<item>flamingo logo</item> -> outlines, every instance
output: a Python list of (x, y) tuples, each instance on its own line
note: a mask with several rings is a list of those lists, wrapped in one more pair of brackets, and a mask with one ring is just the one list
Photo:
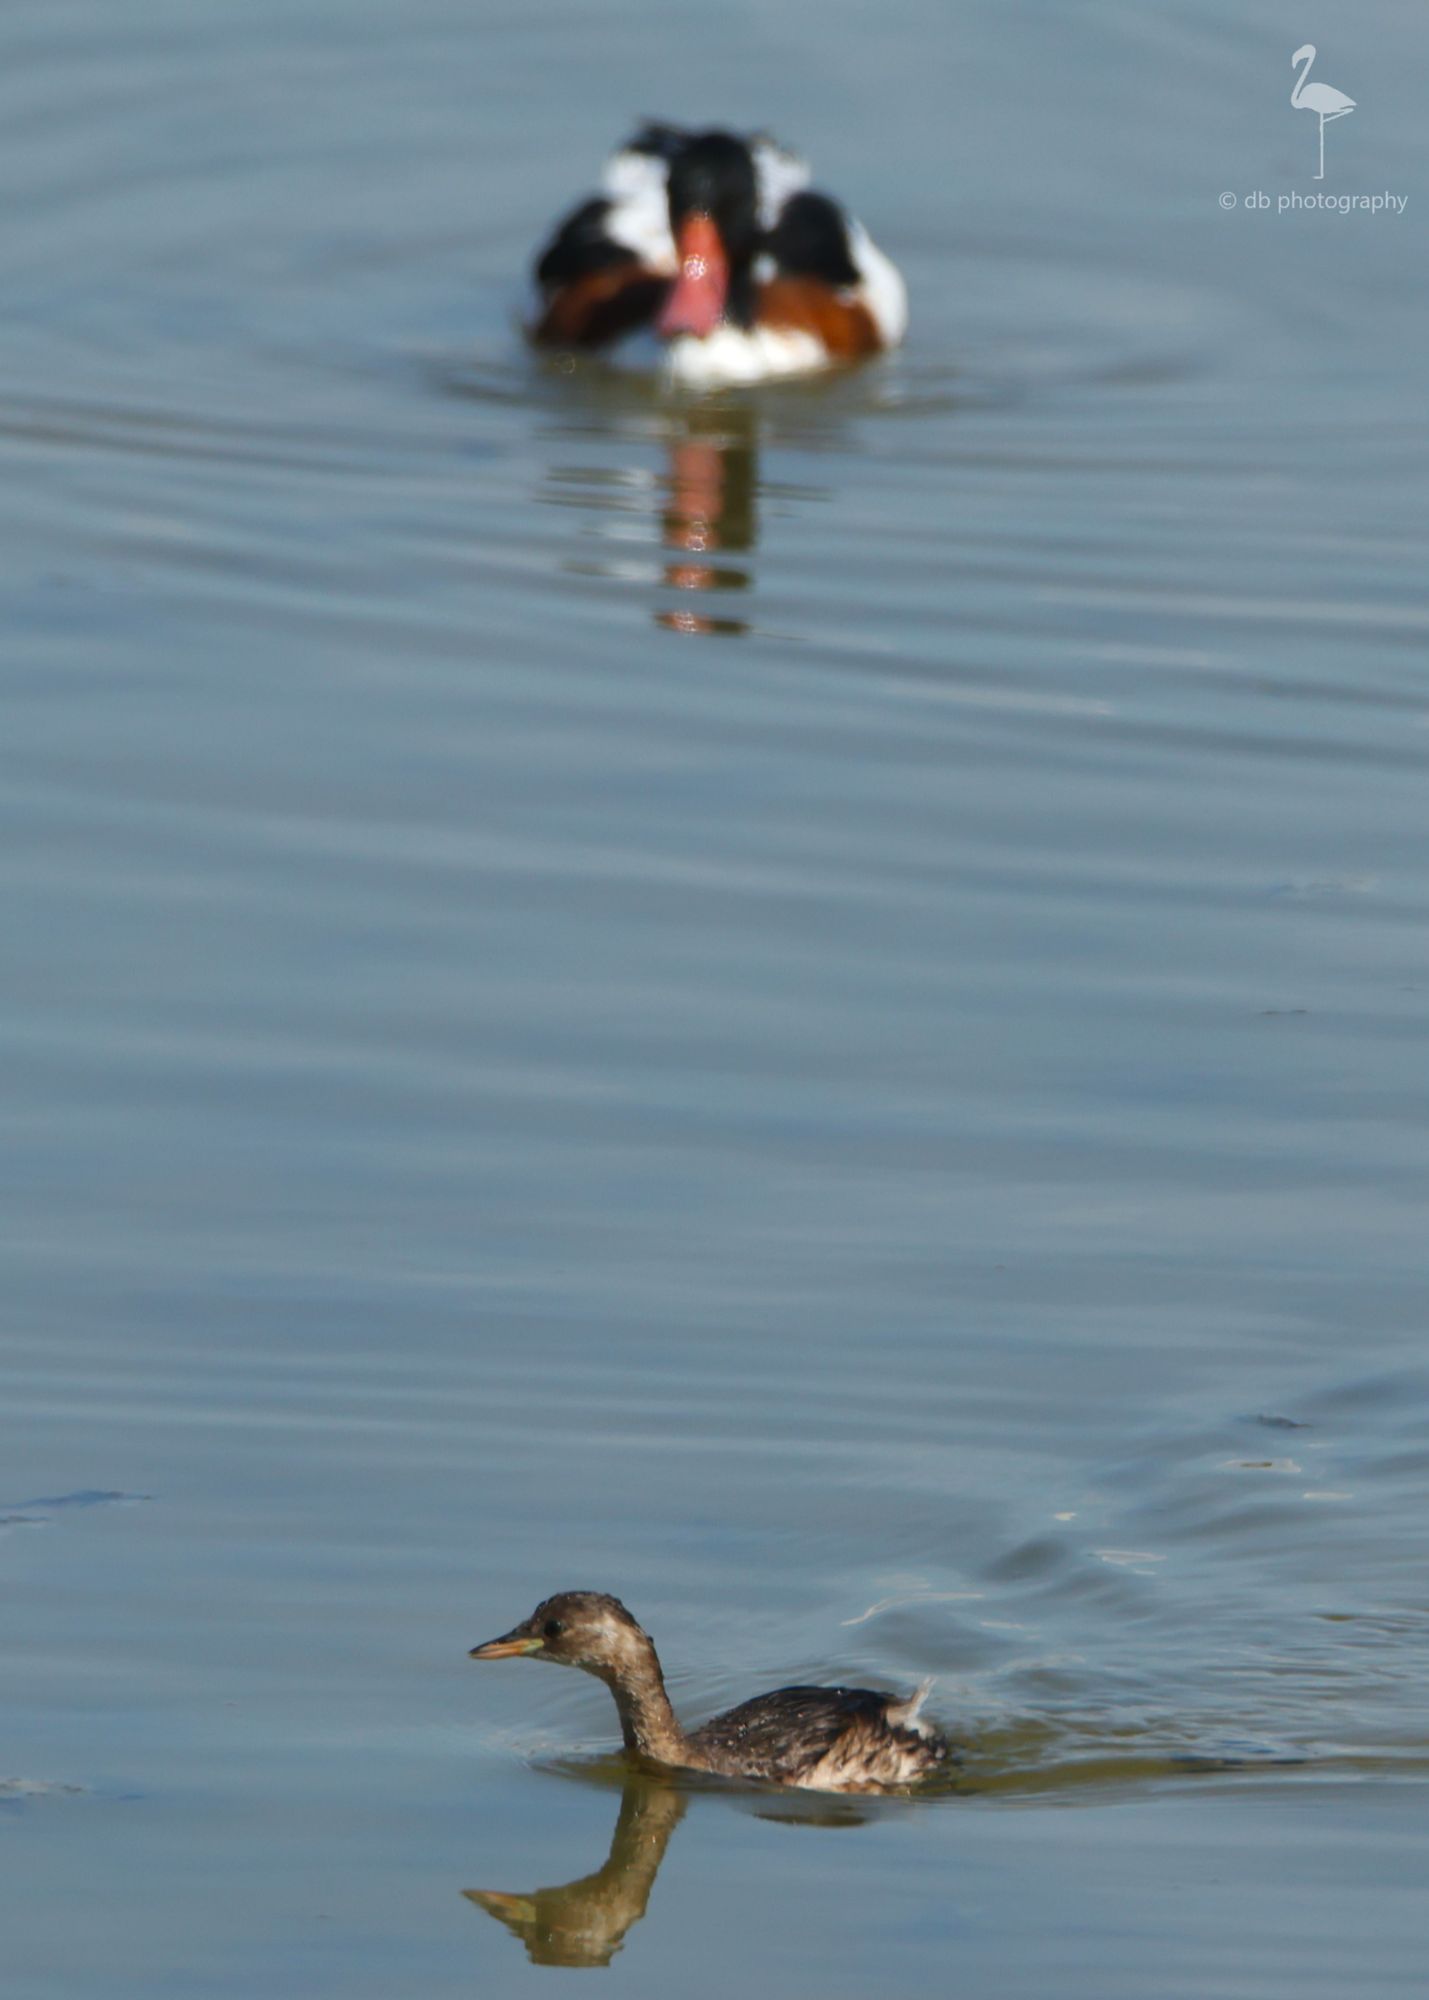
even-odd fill
[(1310, 110), (1317, 113), (1319, 122), (1319, 169), (1315, 178), (1324, 179), (1324, 130), (1326, 123), (1347, 115), (1356, 108), (1355, 101), (1340, 91), (1324, 83), (1308, 83), (1309, 72), (1317, 53), (1315, 45), (1307, 44), (1299, 48), (1292, 57), (1292, 67), (1297, 68), (1303, 62), (1304, 66), (1297, 78), (1290, 100), (1293, 108)]

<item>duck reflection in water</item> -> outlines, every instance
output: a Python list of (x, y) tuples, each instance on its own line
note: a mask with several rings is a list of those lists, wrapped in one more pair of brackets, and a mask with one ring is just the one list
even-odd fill
[[(630, 402), (628, 388), (615, 404), (598, 405), (567, 432), (584, 446), (599, 439), (602, 462), (553, 463), (548, 469), (546, 499), (561, 508), (578, 507), (589, 516), (584, 538), (608, 546), (599, 556), (571, 551), (561, 562), (568, 575), (597, 577), (649, 589), (728, 596), (752, 588), (751, 567), (731, 558), (753, 550), (757, 541), (756, 501), (759, 479), (759, 417), (754, 407), (731, 400), (670, 406)], [(749, 629), (744, 621), (683, 604), (653, 610), (654, 621), (668, 630), (738, 635)], [(657, 538), (673, 559), (653, 563), (631, 547)], [(664, 460), (658, 471), (641, 464), (653, 445)]]
[(463, 1891), (467, 1898), (503, 1923), (524, 1945), (533, 1964), (604, 1967), (621, 1946), (628, 1930), (642, 1918), (669, 1839), (686, 1806), (685, 1795), (666, 1781), (633, 1774), (626, 1781), (608, 1857), (598, 1870), (569, 1883), (521, 1894), (474, 1889)]
[[(684, 592), (748, 589), (751, 577), (745, 568), (709, 559), (718, 554), (751, 550), (756, 538), (757, 433), (754, 411), (734, 405), (710, 409), (691, 407), (671, 427), (666, 503), (661, 521), (664, 544), (679, 555), (663, 569), (666, 585)], [(672, 631), (737, 634), (747, 629), (744, 622), (683, 606), (656, 613), (656, 622)]]

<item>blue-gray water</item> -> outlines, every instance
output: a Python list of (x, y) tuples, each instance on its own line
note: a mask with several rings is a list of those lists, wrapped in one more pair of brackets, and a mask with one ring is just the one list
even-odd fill
[[(600, 1958), (630, 1994), (1386, 1997), (1420, 1990), (1429, 1925), (1428, 1289), (1426, 472), (1424, 14), (1383, 1), (1310, 24), (1263, 4), (745, 7), (716, 15), (344, 0), (11, 0), (0, 25), (3, 950), (0, 1962), (16, 2000), (520, 1993), (551, 1978), (463, 1889), (515, 1892), (540, 1956)], [(850, 200), (909, 276), (914, 328), (902, 355), (860, 376), (695, 406), (528, 359), (512, 327), (530, 247), (638, 113), (769, 123)], [(689, 1715), (789, 1679), (939, 1677), (933, 1705), (967, 1746), (960, 1788), (829, 1828), (768, 1797), (631, 1793), (612, 1865), (588, 1893), (537, 1906), (530, 1893), (600, 1872), (623, 1806), (606, 1694), (578, 1676), (468, 1664), (464, 1651), (571, 1584), (619, 1590), (653, 1629)], [(1306, 34), (1357, 111), (1327, 129), (1324, 184), (1288, 58)], [(1405, 213), (1246, 209), (1254, 191), (1407, 196)]]

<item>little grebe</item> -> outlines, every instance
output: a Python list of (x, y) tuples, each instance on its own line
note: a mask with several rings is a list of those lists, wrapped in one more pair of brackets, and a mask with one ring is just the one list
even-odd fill
[(470, 1658), (481, 1660), (526, 1656), (578, 1668), (606, 1682), (616, 1699), (626, 1749), (665, 1765), (825, 1791), (846, 1792), (876, 1791), (912, 1784), (940, 1766), (951, 1753), (947, 1740), (919, 1714), (931, 1682), (904, 1699), (862, 1688), (792, 1686), (754, 1698), (686, 1733), (671, 1708), (653, 1642), (618, 1598), (603, 1593), (574, 1590), (549, 1597), (523, 1622), (501, 1637), (471, 1650)]

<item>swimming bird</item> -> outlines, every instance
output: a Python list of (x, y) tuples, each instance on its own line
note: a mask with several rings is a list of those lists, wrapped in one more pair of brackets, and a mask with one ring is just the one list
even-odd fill
[(856, 220), (828, 196), (810, 188), (808, 166), (769, 138), (647, 122), (605, 165), (600, 191), (561, 220), (535, 263), (538, 306), (528, 334), (537, 345), (566, 350), (607, 350), (642, 332), (663, 344), (666, 374), (686, 387), (709, 388), (804, 373), (862, 359), (897, 345), (907, 326), (906, 292), (901, 276)]
[(1291, 103), (1294, 108), (1307, 108), (1317, 112), (1319, 119), (1319, 170), (1315, 178), (1324, 178), (1324, 128), (1326, 123), (1352, 112), (1356, 102), (1335, 88), (1319, 82), (1312, 84), (1307, 83), (1309, 72), (1317, 53), (1315, 45), (1302, 45), (1292, 57), (1292, 67), (1298, 66), (1303, 59), (1305, 66), (1292, 91)]
[(905, 1699), (863, 1688), (792, 1686), (753, 1698), (687, 1733), (674, 1715), (652, 1640), (618, 1598), (597, 1591), (568, 1591), (546, 1598), (526, 1620), (499, 1638), (470, 1650), (477, 1661), (524, 1656), (581, 1669), (606, 1682), (616, 1700), (626, 1750), (664, 1765), (829, 1792), (873, 1792), (908, 1786), (936, 1770), (951, 1755), (948, 1740), (919, 1713), (932, 1682)]

